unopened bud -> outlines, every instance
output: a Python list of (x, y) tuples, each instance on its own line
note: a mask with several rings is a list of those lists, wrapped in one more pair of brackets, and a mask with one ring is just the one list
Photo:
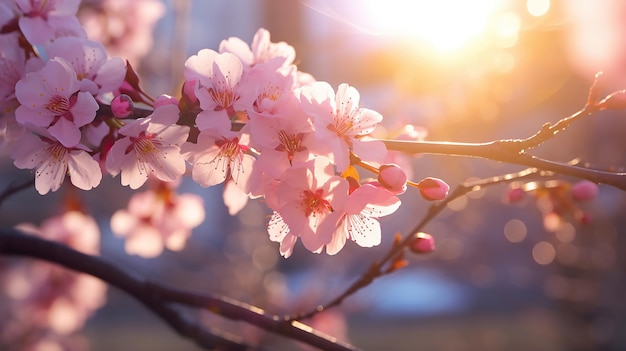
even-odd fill
[(407, 187), (407, 178), (406, 174), (398, 165), (392, 164), (385, 164), (387, 165), (382, 165), (379, 169), (378, 181), (380, 185), (388, 190), (394, 194), (401, 194), (405, 192)]
[(133, 102), (130, 96), (124, 94), (120, 94), (115, 97), (111, 102), (111, 109), (113, 113), (116, 118), (126, 118), (132, 113), (133, 109)]
[(188, 80), (183, 83), (182, 93), (183, 95), (183, 99), (187, 99), (185, 100), (192, 104), (198, 103), (198, 99), (195, 92), (195, 88), (198, 82), (199, 81), (193, 80)]
[(166, 105), (170, 104), (173, 105), (178, 105), (179, 102), (177, 98), (164, 94), (156, 98), (154, 102), (154, 107), (157, 108)]
[(442, 200), (446, 198), (448, 194), (450, 188), (448, 184), (442, 180), (437, 178), (428, 177), (420, 181), (417, 185), (423, 198), (431, 201)]
[(506, 191), (504, 198), (504, 202), (507, 203), (517, 203), (524, 199), (526, 195), (526, 193), (523, 188), (518, 187), (514, 187), (512, 188), (508, 188)]
[(575, 201), (589, 201), (593, 199), (597, 196), (599, 190), (598, 185), (590, 181), (586, 180), (581, 180), (583, 181), (578, 182), (572, 186), (572, 196)]
[(413, 253), (422, 254), (432, 253), (435, 249), (435, 242), (433, 237), (429, 234), (421, 232), (417, 232), (413, 237), (409, 244), (409, 248)]

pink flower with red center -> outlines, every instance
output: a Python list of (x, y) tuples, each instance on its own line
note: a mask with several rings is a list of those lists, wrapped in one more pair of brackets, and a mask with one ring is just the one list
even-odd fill
[(362, 140), (363, 137), (374, 131), (377, 124), (382, 121), (382, 115), (375, 111), (360, 107), (359, 103), (360, 95), (356, 89), (344, 83), (339, 86), (336, 94), (332, 87), (327, 82), (316, 82), (302, 87), (300, 97), (303, 109), (310, 115), (315, 127), (318, 136), (328, 148), (331, 158), (336, 165), (338, 172), (342, 172), (349, 166), (351, 151), (364, 161), (382, 163), (387, 151), (383, 143), (377, 140)]
[(326, 251), (328, 255), (333, 255), (339, 252), (344, 246), (347, 240), (353, 241), (358, 245), (362, 247), (372, 247), (381, 244), (381, 228), (378, 219), (393, 213), (398, 209), (401, 203), (399, 199), (391, 192), (377, 184), (373, 183), (369, 183), (360, 186), (351, 192), (335, 229), (332, 241), (326, 245)]
[(184, 247), (193, 229), (202, 223), (205, 217), (204, 204), (202, 198), (195, 194), (178, 194), (163, 182), (154, 190), (134, 194), (131, 198), (126, 209), (118, 210), (111, 218), (111, 230), (118, 236), (125, 238), (125, 252), (148, 258), (160, 255), (164, 248), (174, 251), (179, 251)]
[(99, 107), (93, 96), (87, 92), (79, 91), (80, 84), (72, 67), (64, 60), (60, 58), (55, 58), (47, 62), (40, 71), (28, 73), (26, 77), (17, 82), (15, 94), (21, 104), (15, 112), (17, 122), (27, 127), (30, 126), (46, 128), (50, 134), (66, 147), (71, 147), (79, 143), (81, 138), (81, 132), (80, 128), (92, 122)]
[(185, 79), (190, 80), (196, 80), (200, 83), (196, 85), (196, 95), (203, 111), (196, 118), (196, 125), (201, 131), (210, 128), (215, 128), (216, 123), (222, 125), (224, 120), (229, 121), (236, 116), (238, 111), (244, 111), (250, 108), (255, 97), (251, 94), (242, 94), (240, 86), (243, 70), (242, 62), (237, 56), (227, 53), (220, 54), (212, 50), (204, 49), (188, 59), (185, 64)]
[[(255, 165), (255, 172), (268, 175), (273, 179), (280, 178), (283, 172), (292, 166), (306, 162), (314, 156), (321, 149), (315, 135), (311, 121), (301, 108), (298, 100), (293, 97), (286, 100), (274, 114), (260, 114), (256, 112), (250, 112), (250, 119), (248, 123), (252, 145), (260, 154)], [(254, 183), (259, 183), (262, 179), (254, 179)]]
[(176, 125), (179, 115), (179, 108), (175, 105), (167, 104), (156, 108), (150, 116), (132, 121), (120, 128), (118, 132), (122, 137), (115, 142), (108, 153), (106, 159), (106, 168), (111, 174), (116, 175), (121, 172), (121, 184), (129, 186), (133, 189), (137, 189), (145, 183), (149, 177), (153, 176), (160, 180), (169, 182), (178, 180), (186, 170), (185, 160), (180, 153), (180, 147), (187, 139), (189, 132), (189, 127)]
[(203, 187), (208, 187), (222, 183), (227, 179), (232, 178), (237, 187), (247, 194), (249, 191), (249, 181), (255, 159), (249, 152), (249, 137), (246, 133), (225, 132), (221, 133), (211, 129), (201, 132), (198, 136), (197, 143), (186, 142), (181, 149), (186, 158), (192, 165), (192, 177), (194, 181)]
[(320, 253), (325, 245), (331, 242), (336, 225), (348, 198), (348, 181), (332, 174), (332, 165), (325, 157), (318, 157), (299, 166), (295, 166), (285, 171), (283, 177), (273, 191), (266, 195), (268, 205), (272, 206), (275, 212), (268, 226), (268, 232), (272, 241), (281, 243), (280, 251), (282, 256), (289, 257), (293, 251), (293, 247), (298, 237), (301, 239), (305, 247), (311, 252)]
[(71, 148), (66, 147), (59, 142), (49, 138), (43, 138), (29, 133), (21, 136), (15, 143), (11, 153), (15, 166), (22, 169), (35, 169), (35, 187), (40, 194), (44, 195), (50, 191), (55, 191), (59, 189), (68, 174), (73, 185), (84, 190), (89, 190), (99, 185), (102, 175), (98, 162), (88, 153), (89, 149), (79, 143)]

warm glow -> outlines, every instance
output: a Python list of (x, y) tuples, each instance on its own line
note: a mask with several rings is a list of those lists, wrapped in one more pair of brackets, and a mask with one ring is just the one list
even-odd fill
[(459, 49), (465, 46), (487, 29), (490, 17), (496, 8), (496, 2), (492, 0), (473, 1), (461, 0), (416, 1), (396, 0), (368, 0), (365, 6), (373, 25), (381, 30), (392, 34), (415, 38), (423, 41), (442, 51), (451, 51)]
[(526, 6), (527, 8), (528, 13), (532, 15), (532, 16), (539, 17), (545, 15), (549, 10), (551, 6), (551, 4), (550, 0), (527, 0)]

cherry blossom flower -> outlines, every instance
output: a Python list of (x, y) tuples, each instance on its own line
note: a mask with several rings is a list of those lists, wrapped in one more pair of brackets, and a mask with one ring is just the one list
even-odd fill
[(340, 219), (338, 223), (331, 242), (326, 245), (326, 251), (328, 255), (333, 255), (339, 252), (344, 246), (347, 239), (351, 240), (362, 247), (371, 247), (379, 245), (381, 241), (381, 229), (378, 218), (392, 214), (399, 208), (401, 202), (395, 195), (379, 185), (375, 183), (368, 183), (356, 188), (349, 196)]
[(331, 242), (335, 228), (348, 197), (348, 184), (346, 180), (332, 174), (332, 165), (325, 157), (318, 157), (300, 166), (295, 166), (285, 171), (283, 177), (273, 193), (266, 196), (274, 198), (268, 200), (268, 204), (273, 204), (274, 213), (268, 225), (268, 232), (272, 241), (281, 243), (280, 252), (284, 257), (288, 257), (292, 254), (294, 245), (299, 236), (307, 250), (319, 254), (326, 245)]
[[(0, 284), (7, 296), (12, 300), (11, 307), (12, 319), (19, 320), (30, 326), (60, 334), (69, 334), (80, 329), (90, 315), (104, 304), (106, 297), (106, 285), (97, 278), (84, 274), (79, 274), (58, 266), (40, 261), (22, 261), (15, 265), (9, 266), (0, 280)], [(97, 255), (99, 251), (100, 233), (96, 222), (92, 217), (77, 211), (70, 211), (44, 221), (39, 228), (31, 224), (26, 223), (18, 225), (17, 229), (27, 233), (64, 244), (78, 251), (88, 254)]]
[(179, 110), (177, 106), (171, 104), (167, 104), (156, 108), (150, 116), (131, 121), (117, 131), (122, 137), (116, 141), (109, 151), (106, 157), (106, 169), (115, 176), (121, 172), (121, 184), (130, 186), (133, 190), (141, 187), (147, 180), (149, 176), (154, 176), (159, 179), (166, 182), (178, 180), (186, 170), (185, 160), (180, 153), (180, 147), (187, 139), (189, 132), (189, 127), (176, 125), (179, 116)]
[(15, 142), (11, 154), (15, 166), (21, 169), (35, 169), (35, 187), (40, 194), (44, 195), (51, 191), (55, 191), (59, 189), (68, 173), (73, 185), (84, 190), (89, 190), (99, 185), (102, 175), (98, 162), (89, 155), (88, 150), (84, 145), (78, 144), (69, 148), (50, 138), (44, 138), (28, 133), (23, 135)]
[(105, 48), (98, 42), (83, 38), (69, 37), (64, 37), (54, 41), (47, 50), (48, 56), (53, 57), (60, 57), (66, 60), (72, 67), (76, 73), (77, 78), (80, 82), (80, 90), (89, 92), (94, 95), (106, 93), (116, 90), (122, 83), (126, 74), (126, 66), (124, 61), (120, 57), (108, 58)]
[(197, 143), (188, 142), (182, 145), (181, 150), (185, 157), (192, 165), (192, 177), (194, 181), (203, 187), (208, 187), (222, 183), (227, 179), (231, 178), (238, 187), (245, 193), (249, 193), (249, 182), (252, 169), (255, 158), (249, 154), (249, 136), (245, 133), (226, 132), (220, 133), (210, 129), (201, 132), (198, 136)]
[(17, 122), (23, 125), (46, 128), (50, 134), (65, 146), (71, 147), (79, 143), (81, 138), (80, 128), (93, 121), (99, 106), (91, 93), (79, 91), (80, 84), (72, 67), (64, 60), (60, 58), (55, 58), (47, 62), (40, 71), (28, 73), (26, 77), (17, 82), (15, 94), (21, 104), (15, 112)]
[(323, 140), (323, 144), (329, 147), (330, 155), (339, 172), (343, 172), (349, 165), (350, 153), (351, 151), (364, 161), (381, 163), (386, 154), (386, 149), (383, 143), (377, 140), (361, 140), (361, 137), (365, 136), (374, 131), (377, 124), (382, 121), (382, 116), (377, 112), (359, 106), (360, 95), (356, 89), (344, 83), (339, 86), (336, 94), (330, 85), (325, 82), (316, 82), (302, 87), (300, 97), (303, 108), (311, 117), (319, 138)]
[(35, 57), (27, 59), (24, 51), (19, 45), (19, 35), (8, 34), (0, 36), (0, 113), (14, 110), (19, 104), (15, 96), (15, 86), (18, 81), (24, 77), (26, 73), (40, 69), (43, 65), (43, 61)]
[(127, 209), (117, 211), (111, 218), (111, 229), (117, 235), (125, 238), (125, 249), (128, 254), (135, 254), (147, 258), (159, 256), (165, 247), (170, 250), (177, 251), (183, 248), (192, 230), (204, 221), (205, 215), (203, 201), (200, 196), (193, 194), (177, 194), (164, 183), (161, 183), (156, 190), (151, 190), (134, 194), (130, 200)]
[(272, 43), (270, 37), (270, 32), (263, 28), (259, 28), (254, 36), (251, 46), (238, 37), (232, 37), (219, 43), (219, 53), (229, 52), (234, 54), (240, 58), (242, 62), (248, 66), (252, 66), (263, 63), (269, 63), (274, 70), (279, 67), (293, 64), (295, 57), (295, 49), (290, 45), (284, 42)]
[(272, 174), (274, 178), (279, 178), (285, 170), (295, 163), (302, 163), (307, 161), (320, 150), (319, 143), (314, 133), (313, 126), (308, 116), (302, 109), (296, 97), (292, 95), (291, 99), (286, 99), (273, 114), (261, 114), (251, 111), (249, 124), (251, 141), (254, 148), (260, 152), (259, 160), (256, 166)]
[(54, 1), (44, 0), (14, 0), (15, 6), (20, 13), (19, 24), (19, 28), (29, 42), (36, 45), (40, 44), (44, 44), (56, 38), (63, 36), (86, 37), (85, 32), (75, 15), (76, 15), (81, 0), (58, 0)]
[(230, 119), (235, 117), (238, 111), (244, 111), (250, 108), (256, 96), (251, 93), (243, 94), (240, 88), (243, 70), (243, 64), (237, 56), (227, 53), (220, 54), (210, 49), (203, 49), (188, 59), (185, 64), (185, 79), (190, 80), (196, 80), (200, 82), (196, 86), (196, 94), (203, 112), (196, 117), (196, 125), (201, 131), (210, 128), (214, 128), (215, 123), (222, 125), (224, 120), (230, 122)]

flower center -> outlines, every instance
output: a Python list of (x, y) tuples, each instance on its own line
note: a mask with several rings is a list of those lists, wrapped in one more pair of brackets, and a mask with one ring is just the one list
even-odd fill
[(290, 164), (292, 163), (295, 153), (307, 150), (306, 146), (302, 146), (302, 141), (305, 133), (292, 134), (282, 130), (278, 132), (278, 137), (280, 144), (275, 149), (276, 151), (283, 152), (287, 152), (288, 157)]
[(332, 207), (328, 201), (323, 198), (323, 189), (319, 189), (314, 191), (307, 190), (303, 191), (302, 198), (302, 205), (305, 210), (305, 216), (309, 217), (312, 213), (315, 217), (315, 215), (333, 211)]
[(70, 107), (70, 103), (68, 99), (62, 96), (58, 95), (54, 95), (50, 100), (44, 107), (46, 108), (57, 115), (62, 115), (68, 112), (69, 112)]

